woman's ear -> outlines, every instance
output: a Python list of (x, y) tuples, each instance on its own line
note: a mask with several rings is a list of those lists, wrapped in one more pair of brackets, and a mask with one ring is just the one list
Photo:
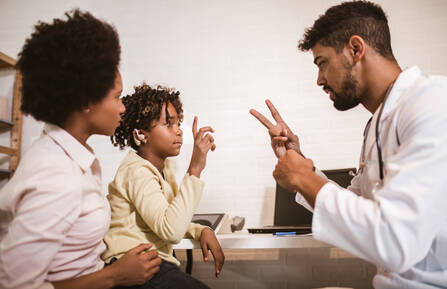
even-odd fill
[(134, 141), (137, 146), (140, 146), (142, 142), (143, 143), (147, 143), (147, 139), (143, 132), (137, 129), (134, 129), (132, 133), (133, 135)]

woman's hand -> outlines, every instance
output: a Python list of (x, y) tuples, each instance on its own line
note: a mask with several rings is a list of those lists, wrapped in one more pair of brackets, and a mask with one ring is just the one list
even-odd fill
[(289, 127), (285, 122), (270, 100), (266, 100), (266, 104), (268, 107), (273, 117), (276, 122), (276, 126), (271, 122), (263, 115), (254, 109), (250, 109), (250, 113), (260, 121), (268, 130), (271, 140), (271, 145), (273, 150), (275, 154), (278, 159), (286, 154), (286, 150), (293, 150), (302, 155), (300, 150), (300, 146), (298, 136), (293, 133)]
[(197, 117), (194, 117), (192, 131), (194, 139), (194, 146), (191, 159), (190, 165), (188, 171), (189, 175), (194, 175), (199, 178), (201, 173), (206, 165), (206, 160), (207, 154), (210, 149), (214, 151), (216, 147), (213, 136), (206, 132), (214, 132), (213, 128), (209, 126), (203, 127), (197, 132)]
[(145, 283), (149, 280), (158, 272), (161, 261), (156, 250), (146, 251), (152, 247), (152, 244), (140, 244), (140, 245), (132, 249), (111, 265), (109, 268), (115, 270), (116, 284), (121, 286), (140, 285)]
[(215, 270), (216, 277), (219, 277), (222, 268), (224, 264), (225, 258), (223, 251), (213, 231), (209, 228), (205, 227), (201, 233), (200, 241), (204, 260), (204, 262), (208, 262), (209, 259), (208, 254), (209, 249), (213, 256), (215, 264)]

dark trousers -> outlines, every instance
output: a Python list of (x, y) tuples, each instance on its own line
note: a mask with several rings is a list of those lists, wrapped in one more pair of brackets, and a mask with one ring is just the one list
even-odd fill
[(179, 289), (177, 288), (186, 289), (210, 289), (210, 288), (197, 279), (189, 275), (182, 271), (174, 264), (162, 260), (159, 272), (153, 276), (153, 278), (144, 284), (142, 285), (127, 287), (116, 287), (113, 289)]

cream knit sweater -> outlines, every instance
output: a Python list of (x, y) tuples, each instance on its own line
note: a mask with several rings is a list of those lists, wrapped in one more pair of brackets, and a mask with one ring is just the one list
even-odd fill
[(111, 208), (111, 221), (109, 230), (104, 239), (107, 248), (101, 257), (108, 263), (113, 256), (119, 258), (128, 251), (142, 243), (153, 243), (153, 249), (158, 250), (159, 256), (164, 260), (179, 265), (179, 261), (172, 255), (173, 244), (180, 242), (183, 237), (199, 240), (203, 226), (191, 222), (192, 217), (202, 195), (204, 184), (199, 178), (186, 174), (180, 186), (177, 185), (173, 171), (168, 160), (165, 161), (163, 175), (148, 161), (142, 158), (133, 151), (130, 151), (121, 164), (114, 179), (109, 185), (109, 193), (108, 198)]

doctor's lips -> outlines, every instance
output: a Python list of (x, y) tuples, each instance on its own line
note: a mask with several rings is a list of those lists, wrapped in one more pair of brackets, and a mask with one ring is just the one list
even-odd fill
[(335, 99), (335, 93), (331, 87), (327, 86), (323, 86), (323, 89), (325, 93), (329, 94), (329, 95), (332, 101), (333, 100)]

